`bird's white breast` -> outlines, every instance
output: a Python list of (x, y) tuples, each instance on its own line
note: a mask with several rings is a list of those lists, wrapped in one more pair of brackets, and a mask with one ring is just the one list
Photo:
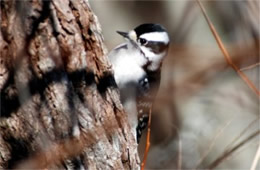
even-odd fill
[[(114, 50), (109, 54), (109, 58), (111, 62), (113, 67), (115, 80), (120, 89), (125, 87), (123, 86), (130, 82), (134, 83), (138, 83), (139, 80), (144, 77), (146, 73), (145, 72), (142, 67), (147, 61), (138, 50), (130, 50), (128, 45), (127, 49), (125, 48), (120, 49), (120, 46), (116, 48), (118, 50)], [(126, 44), (121, 45), (122, 46)]]
[(114, 74), (115, 80), (120, 90), (122, 103), (124, 107), (124, 108), (128, 114), (128, 121), (131, 127), (131, 132), (132, 132), (135, 137), (136, 135), (136, 129), (138, 122), (137, 117), (138, 111), (137, 113), (136, 96), (136, 85), (138, 85), (140, 79), (144, 77), (146, 74), (143, 68), (141, 67), (148, 61), (142, 55), (141, 51), (130, 49), (134, 47), (130, 44), (123, 44), (117, 47), (109, 53), (109, 59), (112, 64), (112, 67), (114, 71)]

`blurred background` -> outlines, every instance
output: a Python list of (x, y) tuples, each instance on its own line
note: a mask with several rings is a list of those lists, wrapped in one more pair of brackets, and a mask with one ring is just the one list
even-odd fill
[[(90, 5), (100, 21), (102, 27), (105, 43), (109, 51), (117, 45), (124, 41), (122, 37), (117, 34), (115, 30), (128, 31), (143, 23), (160, 23), (168, 30), (171, 40), (169, 53), (163, 65), (161, 86), (153, 111), (151, 135), (151, 144), (146, 169), (203, 169), (207, 168), (226, 169), (250, 169), (260, 144), (259, 133), (260, 129), (259, 114), (259, 97), (227, 63), (216, 42), (196, 1), (131, 1), (99, 0), (90, 0)], [(260, 0), (241, 1), (202, 1), (210, 18), (236, 66), (248, 77), (259, 90), (259, 75), (260, 5)], [(145, 136), (143, 136), (139, 149), (142, 160), (145, 143)]]

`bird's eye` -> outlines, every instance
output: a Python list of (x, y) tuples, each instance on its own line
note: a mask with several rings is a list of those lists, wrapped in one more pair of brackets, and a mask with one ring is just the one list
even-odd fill
[(147, 40), (143, 38), (140, 38), (139, 40), (141, 44), (141, 45), (145, 45), (147, 42)]

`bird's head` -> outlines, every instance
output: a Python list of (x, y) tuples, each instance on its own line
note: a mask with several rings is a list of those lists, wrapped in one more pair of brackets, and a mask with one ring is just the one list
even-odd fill
[(169, 47), (170, 39), (168, 34), (165, 28), (159, 24), (154, 24), (148, 23), (150, 24), (143, 24), (138, 26), (134, 29), (128, 32), (117, 31), (118, 34), (129, 40), (132, 45), (138, 50), (140, 50), (149, 61), (149, 65), (147, 66), (147, 70), (154, 71), (161, 67), (160, 66), (164, 57), (167, 55), (168, 47)]

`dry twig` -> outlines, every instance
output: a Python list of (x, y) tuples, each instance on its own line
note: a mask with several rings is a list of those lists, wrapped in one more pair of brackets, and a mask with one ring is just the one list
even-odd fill
[(260, 158), (260, 143), (257, 150), (257, 151), (252, 164), (250, 170), (255, 170), (258, 162)]
[(260, 97), (260, 92), (257, 88), (249, 79), (233, 62), (230, 56), (222, 42), (221, 39), (218, 34), (214, 26), (207, 15), (206, 11), (200, 1), (201, 0), (197, 0), (197, 1), (204, 16), (209, 26), (211, 31), (215, 38), (217, 43), (223, 54), (227, 62), (237, 73), (246, 84)]
[(243, 131), (239, 133), (239, 135), (226, 146), (224, 150), (226, 150), (230, 149), (233, 144), (237, 141), (238, 141), (241, 136), (242, 138), (242, 134), (243, 136), (249, 129), (250, 128), (256, 123), (259, 122), (259, 117), (255, 119), (250, 123), (249, 124)]
[(148, 154), (150, 146), (150, 139), (151, 127), (151, 123), (152, 111), (150, 108), (149, 113), (148, 122), (148, 126), (146, 140), (146, 145), (145, 149), (144, 156), (141, 166), (141, 170), (144, 170)]
[(251, 65), (240, 69), (242, 71), (249, 70), (254, 68), (258, 66), (260, 66), (260, 63), (256, 63)]
[(219, 157), (209, 165), (207, 169), (214, 169), (222, 162), (226, 159), (233, 153), (241, 147), (257, 136), (260, 134), (260, 130), (257, 130), (245, 139), (239, 143), (229, 150), (226, 151)]
[(227, 159), (226, 157), (226, 161), (228, 161), (232, 159), (235, 159), (233, 158), (237, 156), (246, 150), (251, 147), (257, 147), (259, 144), (258, 140), (257, 142), (252, 142), (250, 143), (246, 146), (245, 146), (242, 148), (236, 151), (236, 154), (230, 155)]
[(234, 119), (234, 116), (231, 120), (226, 123), (224, 127), (220, 128), (217, 133), (214, 137), (210, 143), (210, 144), (207, 149), (203, 154), (201, 158), (198, 162), (196, 168), (197, 170), (198, 168), (205, 159), (212, 149), (218, 137), (222, 134), (223, 134), (224, 130), (229, 126)]

